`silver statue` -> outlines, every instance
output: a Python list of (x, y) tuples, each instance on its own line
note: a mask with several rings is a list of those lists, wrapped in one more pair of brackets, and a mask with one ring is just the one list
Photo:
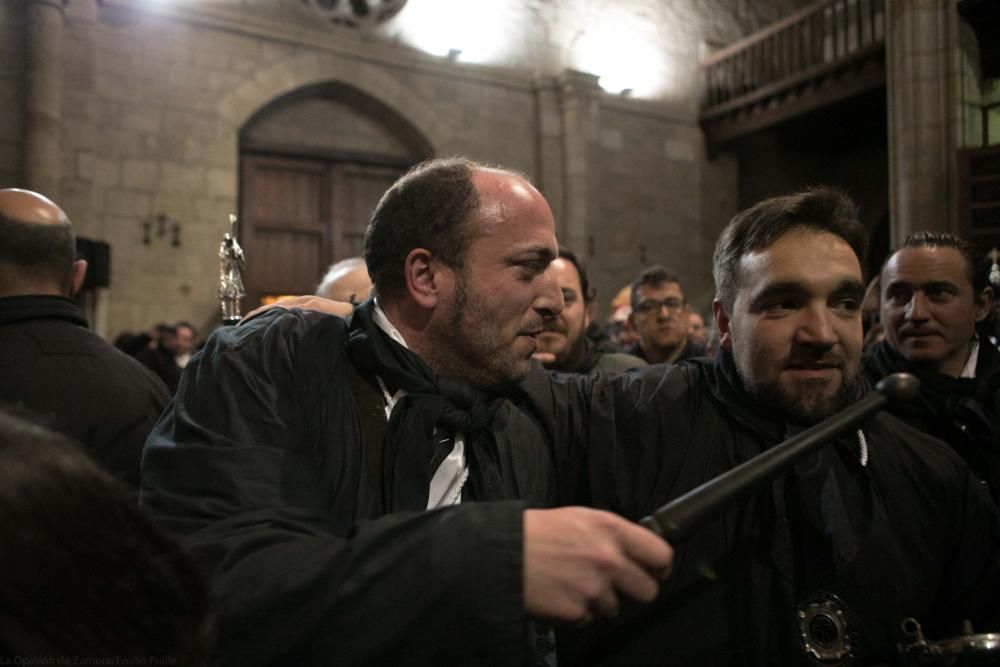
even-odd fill
[(240, 301), (246, 294), (243, 282), (244, 260), (244, 253), (238, 242), (236, 229), (237, 217), (231, 214), (230, 219), (231, 231), (224, 234), (218, 253), (220, 260), (220, 278), (218, 292), (221, 304), (223, 323), (229, 325), (237, 323), (242, 319)]

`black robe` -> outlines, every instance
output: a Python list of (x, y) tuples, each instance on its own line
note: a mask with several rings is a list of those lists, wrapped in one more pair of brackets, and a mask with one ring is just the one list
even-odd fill
[[(371, 453), (361, 434), (362, 410), (351, 385), (348, 358), (360, 324), (314, 313), (275, 311), (215, 334), (185, 370), (175, 402), (151, 436), (144, 459), (143, 504), (164, 526), (181, 535), (209, 574), (219, 615), (221, 655), (225, 664), (456, 664), (519, 665), (532, 657), (522, 591), (522, 516), (524, 508), (588, 503), (636, 518), (782, 438), (782, 426), (762, 435), (732, 416), (735, 409), (709, 390), (715, 373), (710, 363), (655, 367), (603, 378), (551, 374), (534, 367), (522, 390), (512, 390), (493, 417), (488, 452), (469, 452), (478, 493), (459, 506), (425, 513), (418, 497), (387, 506), (368, 473)], [(879, 593), (899, 598), (876, 621), (880, 639), (904, 612), (933, 622), (932, 603), (950, 615), (958, 605), (951, 594), (975, 607), (976, 592), (991, 591), (989, 560), (997, 553), (996, 513), (968, 485), (965, 467), (949, 450), (882, 417), (870, 426), (874, 462), (865, 472), (843, 461), (831, 464), (842, 484), (863, 490), (862, 506), (878, 509), (876, 520), (859, 527), (865, 562), (861, 577), (845, 577), (846, 596), (870, 582)], [(622, 634), (627, 644), (612, 651), (625, 662), (683, 659), (674, 663), (726, 664), (728, 659), (788, 655), (787, 637), (773, 628), (788, 625), (786, 598), (759, 597), (758, 582), (783, 590), (768, 557), (775, 530), (769, 491), (707, 528), (679, 551), (677, 567), (650, 633)], [(736, 552), (735, 575), (714, 586), (703, 583), (699, 563)], [(378, 332), (387, 352), (377, 363), (414, 357)], [(415, 465), (409, 482), (427, 489), (434, 465)], [(386, 460), (405, 461), (411, 444), (404, 438)], [(746, 635), (756, 640), (741, 648), (736, 643)]]
[[(238, 326), (218, 330), (185, 369), (174, 403), (149, 438), (143, 463), (142, 504), (164, 527), (183, 538), (210, 578), (219, 624), (219, 652), (225, 665), (401, 664), (520, 665), (531, 658), (532, 645), (522, 597), (522, 515), (525, 507), (554, 505), (556, 498), (552, 457), (545, 434), (531, 413), (506, 400), (493, 418), (494, 451), (474, 459), (481, 497), (454, 507), (426, 512), (426, 498), (395, 491), (428, 488), (434, 465), (416, 465), (408, 477), (387, 475), (389, 507), (368, 470), (374, 456), (361, 436), (361, 407), (352, 390), (348, 357), (349, 335), (359, 334), (356, 315), (349, 333), (343, 320), (314, 312), (273, 310)], [(378, 332), (391, 353), (413, 361), (417, 358)]]
[[(676, 549), (674, 570), (656, 603), (603, 628), (589, 628), (582, 636), (561, 638), (561, 663), (744, 665), (792, 665), (803, 660), (798, 638), (797, 609), (817, 598), (834, 595), (844, 604), (860, 665), (894, 659), (901, 620), (911, 616), (920, 620), (929, 638), (960, 635), (960, 619), (971, 618), (981, 631), (998, 628), (1000, 520), (983, 488), (952, 449), (881, 412), (862, 424), (869, 450), (868, 466), (860, 466), (858, 436), (852, 433), (798, 465), (792, 472), (761, 489), (747, 502), (706, 525)], [(715, 360), (701, 359), (670, 366), (639, 368), (625, 375), (593, 379), (577, 377), (529, 378), (543, 413), (550, 415), (561, 480), (575, 480), (579, 488), (565, 496), (636, 519), (788, 437), (797, 428), (784, 424), (779, 413), (751, 400), (743, 389), (730, 355), (721, 352)], [(866, 384), (859, 381), (854, 388), (859, 396)], [(583, 457), (572, 446), (589, 450)]]

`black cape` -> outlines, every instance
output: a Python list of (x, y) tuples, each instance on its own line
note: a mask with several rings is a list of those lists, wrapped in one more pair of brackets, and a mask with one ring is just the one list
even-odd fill
[[(183, 537), (211, 578), (220, 624), (220, 653), (225, 664), (521, 664), (532, 658), (522, 596), (522, 516), (524, 508), (588, 503), (636, 518), (783, 438), (783, 424), (772, 426), (751, 408), (743, 419), (723, 387), (721, 371), (709, 362), (656, 367), (605, 377), (553, 374), (534, 368), (521, 389), (511, 391), (492, 414), (486, 454), (475, 458), (480, 485), (476, 501), (425, 513), (420, 497), (402, 491), (389, 506), (367, 472), (372, 461), (359, 427), (365, 417), (349, 380), (357, 339), (380, 336), (374, 370), (422, 372), (417, 359), (370, 326), (370, 303), (349, 322), (315, 313), (274, 311), (214, 334), (184, 372), (175, 402), (149, 439), (144, 461), (143, 505), (165, 526)], [(903, 613), (946, 625), (962, 607), (977, 608), (983, 595), (992, 594), (998, 531), (994, 509), (976, 491), (962, 462), (946, 448), (882, 416), (868, 426), (873, 453), (870, 468), (851, 467), (848, 448), (816, 473), (844, 498), (835, 514), (846, 544), (836, 541), (847, 571), (834, 582), (847, 598), (868, 584), (889, 606), (872, 611), (873, 636), (884, 641)], [(639, 632), (623, 631), (611, 657), (627, 663), (675, 660), (675, 664), (763, 664), (789, 654), (789, 608), (780, 573), (789, 571), (769, 561), (773, 542), (779, 556), (790, 538), (773, 537), (779, 511), (769, 489), (678, 548), (677, 566), (653, 625)], [(417, 488), (427, 488), (434, 452), (423, 447), (425, 429), (391, 438), (400, 449), (393, 460), (425, 460), (412, 468)], [(701, 564), (730, 556), (735, 569), (718, 584), (706, 579)]]
[[(818, 598), (835, 595), (845, 607), (859, 665), (895, 660), (900, 621), (911, 616), (920, 620), (929, 638), (960, 635), (960, 619), (969, 618), (983, 631), (996, 628), (1000, 600), (1000, 520), (983, 488), (952, 449), (881, 412), (861, 425), (869, 450), (869, 465), (861, 467), (857, 434), (846, 436), (752, 496), (751, 500), (704, 526), (676, 549), (674, 570), (657, 602), (611, 624), (561, 638), (561, 663), (750, 665), (802, 663), (797, 621), (799, 608)], [(581, 457), (560, 447), (559, 471), (583, 480), (588, 503), (636, 519), (787, 438), (797, 427), (783, 423), (780, 414), (752, 401), (743, 389), (730, 355), (721, 352), (716, 359), (637, 369), (625, 375), (593, 379), (576, 377), (534, 378), (532, 392), (550, 418), (555, 442), (587, 447), (590, 456)], [(867, 385), (859, 381), (853, 390), (859, 397)]]

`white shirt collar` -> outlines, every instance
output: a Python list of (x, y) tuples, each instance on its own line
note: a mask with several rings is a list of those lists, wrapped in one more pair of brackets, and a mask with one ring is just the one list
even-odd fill
[(976, 369), (978, 358), (979, 344), (978, 337), (973, 340), (969, 356), (965, 365), (959, 377), (962, 378), (976, 378)]
[(376, 297), (374, 301), (373, 319), (378, 327), (391, 338), (405, 348), (409, 349), (407, 344), (400, 332), (391, 322), (382, 310)]

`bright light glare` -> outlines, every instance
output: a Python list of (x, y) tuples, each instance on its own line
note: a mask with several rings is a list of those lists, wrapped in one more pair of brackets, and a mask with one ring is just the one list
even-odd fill
[[(398, 35), (401, 41), (427, 53), (445, 58), (452, 51), (459, 62), (500, 65), (533, 65), (554, 74), (567, 68), (598, 75), (601, 88), (614, 94), (629, 89), (632, 96), (650, 98), (663, 96), (678, 84), (675, 68), (684, 66), (678, 59), (678, 44), (673, 40), (667, 45), (662, 34), (648, 14), (635, 11), (635, 1), (620, 0), (589, 5), (593, 9), (582, 15), (555, 15), (555, 24), (545, 29), (539, 28), (537, 15), (528, 9), (522, 0), (409, 0), (405, 8), (386, 24), (387, 31)], [(561, 35), (554, 46), (558, 56), (554, 61), (537, 62), (536, 37), (543, 35)]]
[[(617, 13), (603, 16), (601, 21), (589, 27), (576, 43), (572, 56), (574, 68), (596, 74), (599, 78), (599, 85), (605, 90), (617, 94), (629, 88), (635, 96), (652, 97), (663, 93), (668, 85), (664, 64), (665, 52), (654, 43), (655, 33), (651, 33), (647, 26), (625, 14)], [(613, 10), (609, 7), (606, 12), (610, 14)]]
[(402, 39), (416, 48), (434, 55), (447, 56), (451, 50), (458, 50), (457, 60), (473, 63), (500, 63), (511, 43), (510, 33), (506, 29), (502, 3), (473, 0), (410, 0), (406, 7), (393, 21)]

